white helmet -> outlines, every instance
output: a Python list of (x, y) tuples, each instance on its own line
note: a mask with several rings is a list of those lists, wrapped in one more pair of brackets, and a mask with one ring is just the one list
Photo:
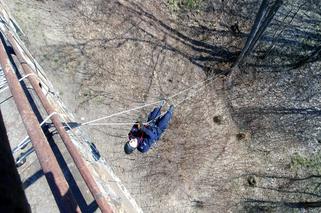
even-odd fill
[(126, 154), (130, 154), (136, 149), (138, 145), (138, 141), (137, 138), (134, 138), (132, 139), (125, 144), (124, 149), (124, 150)]

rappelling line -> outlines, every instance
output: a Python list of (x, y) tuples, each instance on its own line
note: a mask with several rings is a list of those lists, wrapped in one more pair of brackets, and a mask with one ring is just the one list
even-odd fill
[[(32, 63), (35, 69), (32, 68), (28, 62), (25, 63), (30, 67), (30, 68), (36, 71), (39, 79), (40, 80), (41, 80), (43, 84), (44, 80), (47, 82), (48, 82), (48, 79), (41, 67), (37, 62), (23, 42), (21, 40), (19, 36), (16, 36), (11, 33), (9, 29), (9, 32), (12, 36), (13, 38), (17, 43), (21, 49), (25, 54), (26, 58), (29, 59), (30, 63)], [(46, 83), (44, 83), (48, 88), (49, 89), (50, 89), (49, 85)], [(42, 79), (38, 76), (40, 76), (40, 74), (43, 79)]]
[[(57, 102), (61, 108), (64, 112), (68, 111), (63, 105), (60, 101), (59, 98), (56, 93), (51, 91), (51, 87), (52, 87), (46, 76), (43, 74), (43, 70), (41, 68), (32, 56), (28, 50), (25, 46), (23, 42), (21, 42), (20, 38), (15, 36), (15, 35), (10, 32), (6, 33), (3, 33), (7, 36), (11, 36), (17, 43), (19, 48), (25, 53), (23, 58), (24, 62), (22, 62), (28, 65), (31, 69), (36, 70), (36, 73), (29, 74), (25, 76), (21, 79), (18, 81), (21, 81), (27, 77), (31, 75), (32, 75), (36, 76), (40, 83), (46, 86), (46, 92), (49, 93), (53, 94), (56, 99)], [(84, 141), (86, 143), (90, 146), (92, 145), (86, 140), (82, 140), (72, 129), (66, 120), (63, 116), (57, 113), (65, 122), (64, 126), (66, 126), (76, 138), (80, 141)], [(26, 137), (18, 146), (17, 149), (20, 149), (30, 142), (28, 139), (30, 137)], [(41, 127), (45, 121), (46, 122), (52, 115), (49, 116), (49, 117), (45, 119), (43, 123), (41, 123)], [(7, 24), (6, 26), (7, 30), (9, 30), (9, 26)], [(30, 62), (34, 67), (34, 68), (29, 64)], [(74, 143), (74, 144), (78, 146), (78, 144)], [(66, 114), (71, 114), (67, 112)], [(1, 90), (0, 93), (2, 92)]]
[(173, 98), (187, 91), (192, 89), (194, 87), (202, 84), (207, 82), (208, 81), (212, 80), (216, 75), (211, 76), (210, 78), (208, 78), (205, 80), (194, 85), (179, 92), (169, 97), (168, 100)]
[[(18, 80), (20, 82), (26, 78), (32, 75), (36, 76), (36, 77), (38, 76), (34, 73), (29, 73), (31, 74), (28, 74), (24, 76)], [(7, 86), (5, 87), (1, 90), (0, 89), (0, 94), (10, 88)]]
[[(18, 167), (22, 165), (27, 157), (32, 153), (33, 153), (34, 149), (32, 146), (27, 152), (22, 153), (16, 160), (16, 162), (15, 162)], [(14, 155), (18, 150), (23, 149), (32, 141), (29, 138), (29, 136), (27, 136), (22, 140), (23, 141), (19, 143), (17, 147), (15, 147), (12, 151), (12, 155)], [(54, 115), (59, 113), (57, 113), (57, 112), (53, 112), (38, 125), (41, 127)]]
[(146, 104), (142, 106), (137, 107), (127, 110), (122, 111), (111, 115), (105, 116), (101, 118), (100, 118), (90, 121), (80, 124), (81, 126), (88, 125), (92, 123), (96, 123), (95, 122), (109, 118), (123, 114), (128, 113), (132, 111), (133, 111), (144, 108), (148, 106), (150, 106), (158, 104), (161, 102), (163, 102), (161, 101), (163, 100), (151, 103)]
[[(12, 151), (12, 155), (13, 154), (26, 145), (30, 142), (29, 137), (30, 136), (26, 136)], [(58, 115), (64, 120), (62, 116), (57, 112), (54, 112), (52, 113), (42, 121), (39, 125), (41, 127), (50, 119), (51, 119), (52, 116), (57, 114)], [(69, 128), (68, 129), (72, 130), (72, 127), (68, 124), (69, 123), (65, 121), (65, 126)], [(77, 137), (77, 135), (71, 131), (76, 137)]]
[[(51, 114), (42, 121), (39, 125), (41, 127), (54, 115), (59, 115), (65, 123), (64, 122), (64, 126), (68, 128), (73, 135), (80, 141), (81, 141), (77, 134), (73, 132), (73, 129), (64, 118), (61, 114), (57, 112), (54, 112)], [(15, 154), (18, 150), (23, 149), (31, 142), (28, 135), (12, 150), (12, 154)], [(23, 161), (27, 156), (31, 154), (34, 150), (32, 147), (31, 149), (24, 153), (23, 154), (23, 155), (18, 158), (16, 164), (17, 164)], [(85, 142), (91, 147), (92, 150), (91, 144), (88, 144), (86, 140)], [(98, 149), (97, 151), (95, 147), (95, 151), (98, 152)], [(78, 146), (78, 144), (74, 143), (74, 144)]]
[[(47, 81), (48, 81), (47, 77), (43, 74), (41, 70), (39, 69), (35, 60), (24, 44), (21, 40), (19, 36), (15, 36), (15, 34), (11, 33), (11, 27), (0, 15), (0, 20), (5, 27), (6, 28), (6, 32), (3, 32), (1, 29), (1, 33), (5, 36), (6, 36), (9, 34), (11, 35), (13, 39), (17, 42), (18, 45), (21, 49), (26, 55), (26, 56), (34, 66), (36, 73), (35, 73), (38, 79), (42, 84), (46, 85), (50, 93), (50, 87), (46, 84), (48, 83), (44, 83), (43, 79), (40, 78), (39, 75), (40, 73), (42, 77)], [(25, 62), (28, 66), (32, 68), (28, 62)]]
[[(48, 92), (50, 92), (50, 87), (46, 84), (48, 83), (44, 83), (42, 79), (38, 76), (40, 72), (37, 72), (37, 74), (35, 73), (31, 73), (26, 75), (19, 79), (19, 83), (20, 82), (26, 78), (33, 75), (34, 76), (38, 79), (40, 83), (44, 85), (48, 88)], [(8, 84), (7, 83), (7, 82), (4, 78), (4, 80), (1, 79), (2, 81), (0, 85), (0, 94), (6, 91), (9, 87), (4, 85)], [(4, 75), (2, 71), (1, 73), (1, 78)], [(26, 61), (25, 63), (29, 66), (30, 66)], [(15, 38), (14, 36), (12, 37), (18, 42)], [(36, 64), (33, 65), (37, 68)], [(20, 45), (19, 42), (18, 44)], [(22, 49), (24, 52), (23, 48)]]
[[(37, 64), (37, 63), (33, 57), (32, 56), (28, 49), (27, 49), (25, 45), (21, 40), (19, 36), (15, 36), (15, 34), (11, 33), (11, 26), (5, 21), (0, 17), (1, 20), (4, 25), (9, 33), (17, 43), (18, 45), (21, 49), (26, 55), (27, 57), (34, 66), (35, 69), (34, 69), (37, 73), (37, 75), (41, 74), (41, 75), (46, 81), (48, 80), (47, 78), (38, 67)], [(7, 35), (7, 33), (1, 32), (5, 35)], [(49, 88), (50, 88), (46, 83), (45, 85)], [(25, 63), (29, 66), (30, 66), (27, 62)]]
[[(158, 104), (162, 102), (162, 99), (161, 101), (153, 102), (127, 110), (122, 111), (114, 114), (102, 117), (94, 120), (79, 124), (80, 126), (93, 125), (97, 126), (102, 125), (131, 125), (135, 123), (96, 123), (96, 122), (113, 117), (123, 114), (129, 113), (129, 112), (133, 111)], [(206, 84), (205, 83), (211, 80), (216, 76), (214, 74), (213, 76), (188, 88), (185, 89), (163, 100), (168, 101), (200, 85)], [(39, 73), (37, 67), (37, 66), (33, 58), (29, 54), (19, 40), (14, 36), (12, 36), (27, 55), (28, 58), (31, 59), (31, 63), (33, 63), (37, 72), (38, 73)], [(1, 17), (1, 20), (4, 24), (8, 31), (10, 27), (8, 25), (6, 21), (4, 21)], [(176, 104), (173, 105), (177, 106), (182, 103), (190, 97), (188, 97)], [(160, 117), (161, 115), (159, 117), (158, 115), (155, 119), (143, 124), (148, 124)], [(18, 81), (20, 81), (32, 74), (28, 74), (30, 75), (25, 76)], [(0, 93), (6, 90), (7, 88), (2, 89), (4, 90), (0, 90)], [(70, 130), (71, 128), (66, 121), (66, 125), (67, 125)], [(38, 76), (34, 73), (33, 73), (40, 81), (39, 76)], [(51, 87), (49, 87), (45, 84), (49, 89)], [(30, 66), (27, 62), (26, 63)], [(40, 74), (42, 74), (41, 71)]]
[(175, 106), (176, 108), (181, 105), (181, 104), (195, 95), (196, 95), (196, 92), (197, 93), (201, 90), (207, 85), (205, 84), (203, 85), (198, 88), (194, 90), (195, 93), (183, 99), (183, 100), (175, 104)]
[[(158, 104), (162, 102), (162, 101), (166, 101), (166, 102), (190, 90), (197, 86), (202, 85), (200, 88), (203, 86), (206, 86), (206, 82), (207, 82), (213, 79), (216, 75), (214, 75), (205, 80), (196, 84), (177, 93), (163, 100), (146, 104), (132, 109), (126, 110), (100, 118), (90, 121), (80, 124), (80, 126), (84, 126), (88, 125), (95, 126), (115, 126), (117, 125), (122, 126), (133, 125), (136, 123), (95, 123), (98, 121), (117, 116), (123, 114), (150, 106)], [(164, 114), (161, 114), (154, 119), (148, 122), (143, 123), (144, 125), (148, 125), (149, 124)], [(178, 106), (190, 97), (188, 97), (181, 101), (177, 104), (174, 104), (174, 106)], [(198, 91), (200, 90), (196, 90), (196, 92)]]
[[(30, 136), (26, 136), (18, 145), (19, 146), (17, 146), (12, 150), (12, 154), (13, 154), (23, 147), (27, 145), (30, 142), (29, 137)], [(59, 114), (58, 112), (54, 112), (52, 113), (42, 121), (39, 125), (41, 128), (53, 115), (58, 114)]]
[[(158, 104), (162, 102), (162, 100), (158, 101), (150, 103), (130, 109), (119, 112), (109, 115), (90, 121), (84, 123), (80, 123), (79, 126), (83, 126), (90, 125), (94, 126), (107, 125), (120, 125), (118, 126), (125, 125), (123, 126), (132, 125), (136, 123), (95, 123), (102, 120), (103, 120), (120, 115), (128, 113), (132, 111), (138, 110), (146, 107), (151, 106)], [(190, 90), (198, 88), (201, 85), (205, 86), (208, 81), (212, 80), (215, 76), (216, 75), (214, 75), (205, 80), (185, 89), (169, 97), (164, 99), (164, 101), (168, 102), (170, 100)], [(22, 44), (21, 46), (20, 40), (18, 40), (14, 35), (13, 37), (25, 53), (26, 53), (30, 61), (31, 58), (31, 63), (33, 63), (38, 74), (38, 67), (35, 62), (33, 58), (31, 57), (30, 56), (28, 50), (27, 52)], [(34, 75), (43, 83), (39, 77), (34, 73), (27, 75), (20, 79), (18, 80), (21, 81), (31, 75)], [(173, 105), (177, 107), (179, 105), (191, 97), (187, 97), (178, 103), (174, 104)], [(154, 119), (148, 122), (142, 124), (148, 125), (149, 124), (164, 114), (161, 114)], [(6, 22), (2, 21), (8, 30), (9, 27)], [(8, 87), (3, 88), (5, 89), (0, 90), (0, 93), (4, 92)], [(66, 121), (66, 125), (71, 131), (72, 129)], [(22, 141), (22, 143), (27, 141), (27, 138)], [(201, 87), (195, 92), (197, 93), (202, 87)], [(44, 83), (49, 89), (50, 87), (48, 86)], [(75, 135), (77, 134), (72, 133)]]
[[(126, 126), (133, 125), (136, 123), (134, 122), (130, 123), (96, 123), (86, 124), (89, 126)], [(141, 124), (146, 125), (149, 123), (145, 122), (147, 123), (143, 123)]]

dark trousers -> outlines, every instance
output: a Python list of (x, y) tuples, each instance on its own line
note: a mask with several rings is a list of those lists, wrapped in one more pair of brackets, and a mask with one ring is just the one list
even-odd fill
[(164, 132), (165, 130), (168, 126), (173, 114), (173, 108), (172, 105), (164, 115), (160, 116), (161, 114), (161, 107), (158, 107), (154, 108), (152, 112), (151, 111), (148, 117), (148, 122), (152, 121), (151, 124), (151, 125), (155, 125), (162, 131), (160, 132)]

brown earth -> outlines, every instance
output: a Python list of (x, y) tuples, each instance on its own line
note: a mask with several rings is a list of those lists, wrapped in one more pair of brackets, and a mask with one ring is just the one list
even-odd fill
[[(76, 114), (79, 120), (90, 120), (168, 97), (205, 80), (215, 71), (228, 69), (242, 46), (244, 34), (234, 36), (229, 27), (238, 21), (241, 32), (249, 32), (252, 20), (259, 4), (253, 4), (248, 11), (239, 11), (246, 8), (247, 1), (212, 1), (195, 10), (176, 11), (165, 1), (76, 1), (29, 1), (13, 0), (7, 2), (25, 34), (24, 38), (29, 48), (48, 73), (53, 83), (60, 92), (68, 108)], [(275, 88), (273, 82), (278, 77), (267, 79), (263, 72), (253, 77), (257, 68), (250, 69), (241, 67), (241, 71), (248, 70), (245, 76), (234, 81), (235, 85), (227, 90), (224, 86), (225, 78), (218, 76), (202, 87), (189, 90), (169, 102), (176, 104), (174, 116), (169, 129), (153, 149), (146, 154), (136, 153), (127, 157), (122, 151), (130, 126), (105, 126), (83, 127), (93, 140), (102, 155), (110, 164), (135, 199), (145, 212), (204, 212), (279, 211), (279, 206), (270, 206), (268, 202), (259, 208), (243, 201), (276, 201), (284, 199), (293, 202), (316, 199), (312, 193), (301, 193), (301, 189), (309, 184), (292, 178), (305, 176), (289, 167), (293, 153), (309, 151), (306, 145), (294, 140), (286, 130), (280, 128), (279, 135), (273, 136), (278, 129), (275, 124), (281, 116), (261, 113), (255, 117), (255, 111), (247, 113), (250, 107), (256, 107), (268, 100), (276, 104), (283, 99), (270, 100), (276, 94), (256, 93), (265, 90), (264, 84)], [(104, 121), (107, 122), (133, 122), (139, 117), (145, 117), (152, 108), (145, 109)], [(243, 13), (249, 17), (239, 18)], [(284, 211), (291, 211), (281, 205)], [(278, 92), (285, 96), (280, 88)]]

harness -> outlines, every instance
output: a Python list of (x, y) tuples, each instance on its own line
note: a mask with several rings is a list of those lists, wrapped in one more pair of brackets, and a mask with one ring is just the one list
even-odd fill
[[(136, 123), (132, 128), (128, 135), (129, 139), (133, 139), (134, 138), (138, 139), (138, 144), (142, 143), (142, 142), (144, 139), (144, 132), (139, 129), (136, 127), (137, 125)], [(134, 135), (135, 132), (133, 133), (134, 128), (136, 130), (136, 134), (138, 135)]]

